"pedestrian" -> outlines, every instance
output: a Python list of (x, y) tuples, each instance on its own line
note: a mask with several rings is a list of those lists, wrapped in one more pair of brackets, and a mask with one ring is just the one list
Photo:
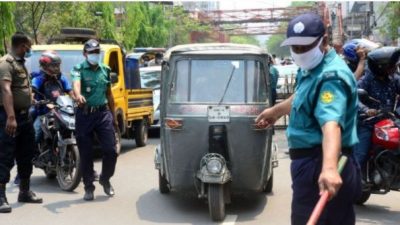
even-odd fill
[(31, 86), (28, 72), (24, 64), (26, 58), (30, 57), (31, 53), (31, 41), (27, 35), (17, 32), (12, 37), (12, 45), (11, 52), (0, 59), (0, 160), (0, 213), (12, 212), (6, 197), (6, 184), (10, 179), (10, 171), (14, 164), (14, 160), (16, 160), (18, 173), (20, 180), (19, 189), (18, 202), (29, 203), (42, 203), (42, 199), (36, 196), (30, 189), (30, 177), (32, 173), (32, 160), (34, 152), (34, 131), (32, 122), (29, 116), (29, 111), (32, 101), (32, 97)]
[(76, 137), (81, 159), (81, 167), (85, 191), (84, 200), (89, 201), (94, 199), (94, 194), (95, 186), (93, 185), (94, 177), (92, 140), (94, 132), (100, 143), (103, 152), (102, 171), (100, 175), (99, 182), (103, 187), (105, 193), (110, 197), (114, 195), (114, 190), (109, 180), (114, 174), (117, 158), (115, 132), (116, 122), (114, 112), (114, 102), (111, 87), (110, 68), (104, 64), (100, 62), (100, 45), (98, 41), (91, 39), (84, 44), (83, 53), (85, 61), (77, 65), (71, 70), (71, 74), (73, 83), (73, 90), (77, 101), (79, 105), (76, 114)]
[(270, 84), (271, 89), (271, 93), (272, 105), (275, 105), (277, 97), (277, 89), (276, 91), (279, 76), (279, 72), (274, 65), (274, 63), (273, 58), (269, 57), (268, 57), (269, 75), (270, 73), (271, 82), (271, 86)]
[[(325, 32), (324, 24), (319, 16), (313, 13), (308, 13), (297, 16), (289, 22), (287, 32), (287, 38), (281, 46), (290, 46), (290, 51), (295, 63), (300, 67), (297, 77), (297, 84), (294, 94), (285, 101), (263, 111), (256, 119), (256, 123), (260, 126), (271, 126), (279, 117), (291, 113), (287, 133), (291, 163), (291, 171), (293, 195), (292, 202), (291, 225), (302, 225), (306, 224), (322, 192), (328, 191), (332, 197), (328, 203), (322, 215), (318, 224), (332, 224), (351, 225), (355, 224), (355, 216), (353, 208), (353, 203), (361, 192), (360, 175), (351, 152), (354, 145), (358, 142), (356, 130), (357, 100), (356, 82), (354, 76), (345, 63), (328, 44), (328, 38)], [(348, 156), (348, 160), (341, 175), (337, 171), (339, 158), (341, 154)]]

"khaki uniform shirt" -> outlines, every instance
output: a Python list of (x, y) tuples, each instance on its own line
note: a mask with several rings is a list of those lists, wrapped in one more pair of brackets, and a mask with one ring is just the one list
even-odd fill
[[(31, 105), (31, 96), (32, 92), (31, 91), (31, 87), (29, 75), (26, 68), (24, 64), (26, 60), (22, 59), (18, 59), (10, 53), (0, 58), (0, 80), (11, 81), (11, 89), (13, 97), (14, 109), (17, 110), (24, 110), (28, 109)], [(0, 106), (3, 106), (2, 94), (0, 90)]]

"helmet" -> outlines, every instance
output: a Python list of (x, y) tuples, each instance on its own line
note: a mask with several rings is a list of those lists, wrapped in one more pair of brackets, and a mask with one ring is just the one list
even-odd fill
[(58, 54), (54, 51), (44, 51), (39, 59), (39, 63), (41, 67), (45, 66), (61, 64), (61, 59)]
[(60, 69), (61, 59), (58, 54), (54, 51), (44, 51), (39, 59), (39, 63), (42, 71), (45, 72), (46, 75), (55, 76), (56, 76), (60, 74)]
[(359, 61), (356, 51), (356, 49), (358, 45), (358, 42), (356, 40), (352, 40), (348, 42), (343, 46), (343, 53), (346, 59), (351, 62), (354, 63), (358, 63), (358, 59)]
[(398, 47), (383, 47), (378, 49), (377, 49), (370, 52), (367, 57), (368, 61), (368, 67), (371, 71), (373, 74), (378, 75), (383, 72), (387, 69), (393, 67), (395, 67), (400, 57), (400, 48)]
[(100, 45), (98, 41), (94, 39), (89, 39), (91, 40), (86, 41), (84, 45), (84, 50), (85, 52), (89, 51), (100, 50)]

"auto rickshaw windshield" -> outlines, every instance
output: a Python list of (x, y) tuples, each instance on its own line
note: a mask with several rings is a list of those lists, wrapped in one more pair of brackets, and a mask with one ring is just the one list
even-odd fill
[(171, 102), (180, 103), (188, 102), (195, 103), (227, 103), (231, 104), (256, 103), (265, 103), (267, 99), (267, 88), (266, 75), (263, 64), (259, 61), (253, 60), (188, 60), (179, 60), (176, 64), (174, 76), (169, 97)]

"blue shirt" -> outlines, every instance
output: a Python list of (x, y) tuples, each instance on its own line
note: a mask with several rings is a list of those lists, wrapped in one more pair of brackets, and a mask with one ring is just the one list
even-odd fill
[(326, 122), (335, 121), (341, 126), (341, 137), (342, 147), (353, 147), (358, 141), (356, 130), (357, 106), (358, 99), (356, 87), (356, 82), (353, 74), (345, 63), (336, 53), (332, 48), (325, 55), (321, 63), (315, 68), (309, 71), (301, 70), (297, 74), (295, 94), (292, 104), (290, 115), (289, 125), (287, 130), (288, 142), (290, 148), (311, 148), (322, 144), (323, 137), (321, 128)]
[[(364, 114), (369, 109), (379, 109), (384, 108), (392, 110), (394, 106), (396, 98), (396, 95), (400, 94), (400, 76), (396, 74), (394, 76), (390, 76), (382, 80), (378, 78), (368, 69), (365, 70), (365, 75), (358, 81), (357, 86), (358, 88), (363, 89), (368, 92), (369, 96), (381, 102), (379, 103), (371, 101), (364, 103), (359, 102), (359, 113)], [(372, 125), (376, 123), (376, 120), (369, 120), (368, 122), (364, 122), (365, 117), (360, 117), (360, 123), (367, 125)]]
[[(32, 87), (37, 90), (41, 93), (48, 99), (52, 101), (56, 100), (58, 96), (63, 95), (71, 91), (72, 87), (66, 76), (62, 74), (59, 76), (57, 80), (55, 79), (50, 79), (46, 78), (46, 75), (41, 71), (39, 72), (34, 72), (30, 75), (33, 77), (32, 82)], [(37, 112), (40, 116), (48, 112), (47, 111), (46, 107), (40, 107)], [(35, 94), (35, 99), (39, 101), (39, 100), (43, 100), (45, 98), (43, 96), (39, 94)]]

